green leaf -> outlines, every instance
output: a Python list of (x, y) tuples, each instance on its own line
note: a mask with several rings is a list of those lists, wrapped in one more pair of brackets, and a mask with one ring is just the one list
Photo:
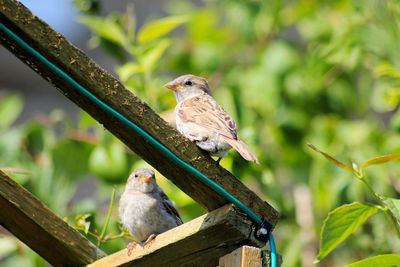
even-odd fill
[(138, 33), (138, 39), (139, 43), (143, 43), (151, 41), (166, 34), (178, 26), (187, 21), (187, 17), (185, 16), (170, 16), (172, 17), (167, 17), (153, 21), (150, 22), (142, 27)]
[(320, 249), (319, 253), (315, 261), (318, 262), (325, 257), (335, 248), (342, 242), (362, 224), (373, 214), (377, 212), (378, 208), (372, 205), (355, 202), (355, 203), (344, 205), (330, 212), (328, 216), (324, 222), (321, 230)]
[(91, 222), (86, 221), (87, 218), (91, 216), (91, 214), (80, 214), (75, 217), (75, 221), (78, 229), (84, 231), (86, 235), (88, 233)]
[(128, 164), (126, 154), (123, 150), (118, 143), (113, 143), (107, 146), (99, 146), (93, 150), (89, 158), (89, 167), (90, 171), (104, 181), (112, 183), (120, 183), (125, 181), (128, 174)]
[(100, 5), (100, 0), (73, 0), (73, 2), (76, 8), (81, 12), (89, 14), (95, 14), (99, 12), (101, 4)]
[(384, 164), (391, 161), (395, 160), (400, 159), (400, 155), (396, 154), (391, 154), (393, 155), (386, 155), (374, 158), (367, 161), (362, 164), (361, 168), (363, 168), (374, 165)]
[(22, 111), (23, 107), (23, 100), (19, 96), (14, 94), (6, 97), (0, 101), (0, 130), (8, 128), (12, 123), (14, 123)]
[(52, 136), (52, 134), (42, 125), (37, 122), (33, 122), (28, 125), (28, 126), (25, 133), (26, 135), (27, 144), (30, 150), (34, 152), (35, 153), (42, 152), (46, 149), (47, 143), (49, 143)]
[(353, 169), (349, 166), (336, 159), (324, 152), (320, 150), (313, 145), (311, 144), (307, 144), (310, 148), (317, 152), (322, 154), (324, 156), (330, 161), (334, 163), (336, 165), (351, 172), (353, 172)]
[(373, 73), (374, 71), (375, 76), (379, 77), (384, 76), (389, 76), (395, 78), (400, 78), (400, 70), (391, 64), (387, 62), (383, 62), (378, 65), (378, 66), (374, 68)]
[(164, 38), (158, 42), (156, 46), (151, 49), (145, 54), (142, 57), (140, 61), (147, 71), (152, 70), (154, 66), (164, 53), (169, 46), (170, 46), (171, 42), (169, 39)]
[(386, 206), (392, 213), (395, 218), (394, 218), (400, 226), (400, 199), (389, 198), (384, 196), (379, 195), (379, 196), (382, 200)]
[(70, 180), (76, 180), (89, 172), (88, 165), (88, 159), (92, 152), (95, 148), (95, 145), (84, 142), (77, 141), (68, 139), (65, 139), (56, 144), (52, 149), (52, 161), (54, 165), (55, 175), (63, 175)]
[(98, 123), (92, 116), (87, 113), (83, 111), (80, 113), (80, 117), (78, 120), (78, 129), (84, 130), (88, 130), (91, 127), (95, 127), (99, 124)]
[(100, 17), (90, 16), (83, 16), (78, 19), (79, 22), (85, 25), (98, 35), (103, 38), (120, 45), (124, 47), (125, 45), (125, 34), (120, 26), (113, 17), (104, 18)]
[(132, 75), (139, 73), (143, 73), (145, 72), (145, 68), (144, 67), (133, 62), (129, 62), (117, 68), (116, 71), (117, 72), (119, 77), (123, 83), (127, 81)]
[(345, 266), (348, 267), (377, 267), (377, 266), (381, 267), (385, 267), (400, 266), (400, 257), (399, 255), (391, 254), (387, 254), (383, 255), (380, 255), (361, 260)]
[(95, 48), (99, 47), (100, 48), (109, 55), (111, 56), (119, 62), (124, 63), (122, 62), (126, 62), (127, 58), (126, 50), (125, 52), (126, 47), (121, 46), (121, 44), (108, 40), (108, 39), (97, 36), (95, 36), (89, 41), (93, 44), (91, 44), (91, 48)]

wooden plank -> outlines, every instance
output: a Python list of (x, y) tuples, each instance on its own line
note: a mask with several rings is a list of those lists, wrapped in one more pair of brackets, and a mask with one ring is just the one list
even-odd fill
[(26, 190), (11, 179), (4, 173), (0, 170), (0, 224), (31, 248), (47, 261), (54, 266), (80, 266), (88, 264), (107, 255), (98, 248), (73, 228), (71, 227)]
[[(26, 42), (101, 100), (147, 132), (180, 158), (194, 167), (221, 186), (255, 212), (258, 216), (267, 218), (274, 225), (278, 222), (279, 213), (249, 189), (228, 171), (221, 167), (205, 152), (201, 150), (194, 144), (185, 138), (161, 118), (145, 103), (128, 90), (117, 80), (64, 38), (61, 34), (56, 32), (17, 1), (11, 0), (0, 0), (0, 21)], [(175, 162), (153, 149), (148, 142), (111, 116), (100, 109), (72, 87), (55, 75), (34, 58), (21, 49), (8, 37), (4, 33), (0, 33), (0, 42), (9, 50), (45, 79), (50, 82), (66, 96), (96, 119), (123, 142), (132, 150), (149, 163), (207, 210), (211, 211), (224, 205), (227, 201), (187, 171), (178, 166)]]
[(260, 249), (256, 247), (247, 246), (243, 246), (239, 248), (228, 254), (224, 256), (219, 259), (219, 267), (262, 267), (262, 254)]
[(250, 220), (233, 205), (229, 204), (173, 229), (159, 235), (148, 245), (144, 247), (136, 246), (129, 257), (127, 254), (127, 250), (125, 249), (97, 261), (89, 265), (89, 267), (139, 266), (191, 266), (214, 267), (218, 265), (219, 258), (242, 244), (246, 244), (262, 246), (263, 244), (253, 238), (253, 233), (254, 229)]

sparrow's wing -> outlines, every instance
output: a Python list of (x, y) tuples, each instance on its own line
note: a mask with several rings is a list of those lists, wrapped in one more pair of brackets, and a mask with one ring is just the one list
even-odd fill
[(183, 224), (183, 222), (178, 212), (174, 206), (172, 202), (164, 192), (160, 189), (159, 192), (159, 194), (161, 198), (161, 202), (164, 208), (167, 212), (170, 215), (176, 219), (177, 225)]
[(193, 123), (210, 130), (216, 132), (221, 135), (236, 140), (237, 138), (237, 128), (236, 124), (229, 114), (209, 95), (203, 95), (191, 98), (186, 100), (181, 103), (177, 114), (182, 123)]
[(182, 102), (178, 110), (177, 114), (182, 123), (192, 123), (217, 133), (233, 148), (240, 153), (243, 158), (254, 162), (260, 165), (259, 161), (255, 155), (237, 136), (237, 127), (235, 122), (225, 110), (209, 95), (204, 95), (191, 98)]

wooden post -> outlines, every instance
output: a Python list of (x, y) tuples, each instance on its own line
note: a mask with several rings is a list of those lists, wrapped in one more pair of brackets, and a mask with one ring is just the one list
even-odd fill
[(260, 249), (256, 247), (247, 246), (243, 246), (239, 248), (228, 254), (224, 256), (219, 259), (219, 267), (262, 267), (262, 254)]
[[(279, 218), (279, 213), (266, 202), (260, 198), (229, 172), (217, 164), (208, 154), (184, 137), (162, 119), (145, 103), (128, 90), (117, 80), (70, 43), (62, 36), (33, 14), (20, 3), (14, 0), (0, 0), (0, 21), (26, 42), (103, 102), (143, 129), (181, 159), (190, 164), (222, 187), (261, 217), (265, 217), (275, 226)], [(189, 172), (161, 153), (156, 152), (143, 137), (133, 132), (129, 128), (95, 105), (86, 97), (21, 48), (5, 34), (0, 32), (0, 43), (45, 79), (51, 83), (67, 97), (101, 123), (131, 149), (150, 164), (208, 211), (218, 208), (228, 203), (228, 201), (199, 180)]]
[(184, 224), (159, 235), (150, 243), (144, 247), (136, 246), (129, 257), (127, 254), (127, 249), (123, 250), (101, 259), (89, 265), (89, 267), (111, 267), (134, 266), (138, 267), (157, 266), (191, 266), (214, 267), (218, 265), (219, 258), (242, 244), (262, 246), (263, 244), (256, 240), (253, 235), (254, 229), (251, 221), (235, 207), (229, 204)]
[(0, 224), (26, 244), (51, 264), (54, 266), (80, 266), (88, 264), (107, 255), (98, 248), (73, 228), (55, 214), (26, 190), (11, 179), (4, 173), (0, 170)]
[[(232, 252), (224, 256), (219, 259), (219, 267), (270, 267), (271, 265), (270, 251), (261, 251), (261, 249), (257, 247), (247, 246), (243, 246), (238, 248)], [(282, 258), (281, 255), (277, 254), (277, 267), (281, 266), (282, 262)]]

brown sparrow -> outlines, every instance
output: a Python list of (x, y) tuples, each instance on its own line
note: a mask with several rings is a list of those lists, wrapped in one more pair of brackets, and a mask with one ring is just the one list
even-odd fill
[(212, 156), (219, 157), (218, 163), (224, 155), (233, 147), (245, 159), (260, 164), (257, 158), (247, 145), (240, 140), (237, 135), (237, 127), (235, 122), (231, 117), (214, 99), (211, 94), (207, 81), (203, 78), (188, 74), (179, 77), (164, 85), (169, 89), (173, 90), (177, 101), (177, 105), (175, 109), (175, 115), (177, 127), (179, 132), (198, 145), (202, 149), (210, 152)]
[[(119, 202), (119, 215), (123, 224), (129, 231), (135, 240), (139, 241), (142, 247), (154, 239), (156, 235), (162, 233), (183, 223), (171, 200), (165, 194), (156, 182), (154, 171), (142, 168), (133, 171), (129, 177), (124, 191)], [(128, 255), (137, 243), (133, 242), (128, 245)]]

